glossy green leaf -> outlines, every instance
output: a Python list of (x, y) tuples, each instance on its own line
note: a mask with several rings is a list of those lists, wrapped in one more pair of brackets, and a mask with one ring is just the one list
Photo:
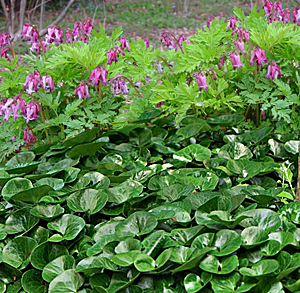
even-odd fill
[(27, 271), (26, 271), (22, 277), (22, 286), (25, 291), (29, 293), (44, 293), (48, 292), (47, 287), (47, 286), (43, 281), (41, 276), (41, 272), (40, 272), (36, 270), (32, 269)]
[(78, 212), (86, 212), (91, 215), (96, 213), (100, 211), (105, 205), (108, 199), (108, 197), (107, 193), (101, 190), (91, 189), (84, 189), (86, 190), (81, 190), (73, 193), (68, 197), (67, 202), (68, 207), (73, 211)]
[(255, 246), (257, 246), (267, 241), (268, 239), (268, 232), (263, 229), (259, 227), (248, 227), (243, 230), (241, 234), (242, 242), (242, 246), (246, 247), (247, 248), (251, 248)]
[(276, 260), (272, 259), (264, 259), (254, 264), (252, 267), (248, 268), (244, 267), (239, 270), (242, 275), (252, 277), (259, 277), (265, 275), (269, 275), (267, 274), (273, 273), (278, 269), (279, 265), (279, 264)]
[(252, 154), (249, 148), (242, 144), (243, 143), (234, 142), (232, 143), (227, 144), (220, 148), (218, 155), (220, 158), (227, 159), (231, 159), (235, 160), (240, 159), (251, 159), (253, 155)]
[(41, 219), (49, 221), (56, 217), (60, 215), (64, 212), (64, 208), (63, 208), (59, 205), (53, 205), (49, 204), (45, 205), (39, 204), (37, 205), (31, 209), (30, 213), (34, 216)]
[(280, 217), (274, 211), (267, 209), (254, 209), (256, 210), (251, 210), (241, 213), (241, 215), (244, 215), (249, 217), (241, 222), (240, 221), (240, 225), (243, 227), (247, 227), (256, 226), (262, 229), (267, 232), (271, 232), (276, 231), (279, 227), (281, 223)]
[(56, 235), (58, 235), (62, 238), (58, 241), (65, 240), (71, 240), (75, 238), (81, 231), (84, 227), (85, 225), (85, 221), (80, 217), (73, 215), (69, 214), (65, 214), (60, 218), (58, 219), (48, 223), (47, 227), (51, 230), (54, 230), (60, 233), (62, 235), (56, 234), (52, 236), (49, 240), (49, 241), (53, 240), (52, 241), (56, 242), (56, 239), (60, 239), (52, 237)]
[(42, 178), (36, 181), (34, 185), (35, 187), (40, 186), (48, 185), (49, 186), (54, 190), (61, 190), (64, 186), (64, 181), (62, 179), (56, 178), (52, 178), (48, 177), (50, 178)]
[(131, 215), (125, 220), (117, 225), (116, 228), (116, 235), (119, 239), (136, 236), (144, 235), (149, 233), (154, 230), (158, 223), (156, 217), (155, 217), (149, 213), (140, 211), (142, 212), (136, 212)]
[(210, 253), (214, 255), (217, 256), (225, 256), (230, 254), (238, 250), (242, 243), (241, 237), (237, 232), (230, 230), (225, 229), (217, 232), (215, 235), (212, 245), (212, 246), (216, 249)]
[(31, 238), (23, 236), (20, 236), (13, 239), (7, 243), (3, 249), (2, 254), (3, 262), (8, 264), (16, 268), (22, 267), (20, 268), (23, 269), (27, 266), (29, 262), (29, 258), (32, 251), (36, 246), (37, 244), (35, 240)]
[(73, 269), (75, 261), (73, 257), (69, 255), (62, 255), (48, 263), (43, 269), (42, 274), (43, 279), (48, 282), (50, 282), (65, 271), (69, 269)]
[(291, 140), (287, 142), (284, 145), (286, 151), (293, 154), (297, 154), (299, 151), (299, 147), (300, 141), (295, 140)]
[(141, 252), (137, 250), (133, 250), (131, 251), (123, 252), (112, 256), (111, 259), (113, 263), (122, 267), (126, 267), (132, 265), (134, 262), (136, 258), (140, 253)]
[(212, 280), (211, 281), (213, 292), (218, 293), (237, 293), (248, 292), (254, 287), (258, 284), (257, 283), (250, 280), (246, 282), (241, 281), (241, 276), (237, 273), (235, 272), (227, 276), (214, 276)]
[(222, 126), (228, 127), (231, 126), (235, 126), (244, 120), (244, 116), (243, 115), (235, 114), (232, 114), (228, 115), (221, 115), (214, 118), (209, 118), (208, 117), (207, 122), (211, 124), (216, 124)]
[(5, 200), (8, 200), (18, 193), (29, 189), (33, 188), (33, 185), (30, 180), (24, 178), (18, 177), (10, 180), (6, 183), (1, 192), (1, 193)]
[(31, 257), (31, 263), (34, 268), (41, 270), (49, 263), (53, 260), (60, 256), (64, 255), (68, 255), (68, 251), (66, 247), (62, 245), (57, 243), (46, 242), (37, 246), (33, 251)]
[(239, 263), (238, 257), (235, 255), (228, 256), (221, 259), (219, 259), (213, 255), (209, 255), (204, 259), (200, 262), (200, 268), (205, 271), (210, 273), (219, 274), (228, 274), (232, 272), (238, 267)]
[(12, 167), (21, 163), (28, 162), (32, 162), (34, 160), (35, 156), (36, 155), (32, 152), (22, 152), (18, 153), (8, 161), (7, 162), (5, 165), (6, 166)]
[(115, 253), (122, 253), (131, 251), (136, 250), (140, 250), (142, 249), (142, 245), (140, 241), (136, 239), (132, 238), (128, 238), (123, 241), (119, 242), (119, 243), (115, 248)]
[(136, 181), (130, 180), (126, 180), (126, 181), (122, 183), (118, 186), (108, 189), (108, 201), (111, 202), (118, 204), (124, 203), (126, 201), (136, 197), (139, 197), (143, 190), (143, 188), (142, 184)]
[(65, 271), (52, 280), (49, 286), (49, 293), (57, 293), (61, 292), (68, 293), (78, 292), (79, 288), (83, 285), (84, 281), (84, 280), (83, 276), (78, 273), (76, 273), (74, 269), (70, 269)]
[(109, 258), (98, 256), (92, 256), (85, 258), (79, 262), (76, 266), (76, 272), (99, 272), (99, 269), (104, 268), (108, 270), (115, 271), (119, 270), (118, 269), (118, 266), (112, 262)]
[(30, 210), (26, 208), (22, 208), (11, 214), (6, 220), (5, 225), (5, 229), (8, 234), (14, 234), (28, 231), (32, 228), (38, 223), (39, 219), (35, 217), (30, 214)]
[(193, 160), (202, 162), (203, 161), (209, 159), (211, 155), (211, 151), (207, 148), (200, 145), (194, 144), (192, 144), (173, 154), (173, 158), (176, 160), (186, 163), (193, 161)]
[(155, 262), (153, 258), (145, 254), (140, 254), (135, 258), (134, 263), (135, 268), (140, 272), (147, 272), (151, 271), (155, 269)]

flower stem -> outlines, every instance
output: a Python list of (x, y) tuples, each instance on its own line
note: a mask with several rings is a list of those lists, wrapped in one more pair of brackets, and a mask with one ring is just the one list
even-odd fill
[(172, 69), (166, 60), (160, 56), (158, 56), (167, 66), (170, 70), (170, 71), (174, 71)]
[[(39, 108), (39, 110), (41, 114), (42, 121), (45, 125), (45, 117), (42, 107), (43, 106), (39, 103), (37, 103)], [(45, 128), (45, 132), (47, 140), (49, 144), (51, 143), (47, 128)]]
[(142, 94), (138, 91), (140, 90), (138, 90), (130, 79), (122, 75), (120, 76), (122, 77), (128, 81), (132, 86), (135, 90), (141, 99), (142, 98), (143, 98)]

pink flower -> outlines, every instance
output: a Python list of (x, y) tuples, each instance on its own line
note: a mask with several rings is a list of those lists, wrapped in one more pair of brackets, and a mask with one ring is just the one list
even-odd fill
[(225, 62), (225, 56), (221, 56), (223, 57), (219, 58), (219, 61), (218, 68), (221, 70)]
[(1, 49), (0, 56), (1, 57), (5, 56), (3, 57), (7, 59), (8, 57), (7, 50), (8, 52), (8, 47), (4, 47)]
[(149, 46), (149, 41), (147, 36), (145, 35), (144, 34), (141, 38), (143, 39), (146, 46), (147, 49)]
[(211, 14), (208, 18), (207, 22), (207, 26), (209, 29), (212, 23), (213, 19), (214, 19), (216, 18), (212, 15)]
[(208, 85), (206, 79), (206, 75), (204, 75), (201, 71), (201, 75), (199, 72), (195, 72), (197, 73), (194, 73), (194, 75), (196, 78), (199, 89), (199, 91), (202, 91), (203, 88), (205, 92), (206, 90), (207, 92), (207, 87), (211, 85)]
[(272, 1), (269, 0), (265, 0), (264, 3), (263, 8), (265, 11), (267, 18), (272, 18), (272, 12), (273, 6)]
[(2, 32), (0, 35), (0, 48), (2, 48), (9, 45), (10, 43), (11, 36), (10, 35), (8, 32)]
[(88, 86), (86, 82), (84, 81), (80, 82), (80, 83), (78, 87), (76, 87), (75, 96), (78, 96), (80, 100), (81, 99), (90, 99), (90, 96), (88, 90)]
[(22, 85), (22, 86), (26, 91), (30, 96), (33, 92), (37, 92), (40, 87), (40, 81), (41, 83), (40, 75), (38, 71), (36, 71), (35, 69), (33, 73), (26, 76), (26, 79), (24, 85)]
[(235, 16), (231, 16), (228, 21), (227, 24), (227, 31), (230, 29), (228, 28), (235, 29), (235, 24), (237, 20), (236, 20)]
[(265, 121), (265, 111), (263, 109), (261, 112), (262, 120)]
[(115, 46), (115, 48), (111, 48), (107, 53), (107, 64), (110, 65), (113, 63), (111, 62), (116, 62), (118, 61), (119, 53), (122, 53), (120, 54), (125, 55), (123, 51), (122, 51), (120, 47)]
[(28, 122), (31, 121), (36, 121), (39, 116), (38, 117), (39, 109), (39, 108), (36, 102), (28, 102), (26, 105), (26, 115), (23, 116), (24, 119), (26, 119), (26, 124), (30, 123)]
[(42, 51), (46, 52), (47, 51), (46, 46), (44, 41), (42, 41), (42, 48), (40, 42), (32, 43), (30, 49), (30, 51), (35, 52), (37, 52), (39, 55), (41, 52)]
[(39, 34), (37, 29), (33, 26), (29, 24), (24, 24), (22, 33), (21, 38), (27, 40), (30, 44), (37, 43), (39, 40)]
[(240, 55), (238, 54), (231, 54), (230, 59), (231, 57), (231, 62), (233, 66), (233, 70), (236, 70), (237, 67), (240, 71), (241, 70), (241, 66), (245, 64), (241, 64), (240, 57)]
[(104, 65), (100, 65), (93, 69), (91, 75), (89, 79), (89, 83), (92, 83), (93, 86), (98, 86), (100, 81), (101, 81), (102, 86), (106, 86), (107, 84), (107, 77), (108, 73), (107, 70)]
[(213, 80), (216, 81), (217, 77), (216, 79), (216, 74), (214, 70), (212, 69), (210, 69), (211, 74), (212, 72)]
[(112, 85), (112, 92), (116, 95), (120, 92), (122, 92), (124, 94), (129, 94), (129, 89), (126, 82), (125, 82), (121, 76), (114, 78)]
[(9, 99), (8, 98), (2, 106), (0, 103), (0, 114), (1, 116), (4, 115), (3, 120), (4, 122), (8, 121), (9, 118), (12, 110), (11, 107), (11, 106), (14, 102), (14, 99), (10, 98)]
[(271, 75), (271, 78), (272, 80), (277, 79), (278, 75), (281, 77), (280, 68), (274, 61), (272, 63), (271, 61), (268, 67), (268, 71), (266, 77), (268, 79), (269, 79)]
[(128, 52), (129, 52), (129, 43), (126, 37), (122, 35), (120, 40), (121, 44), (121, 48), (123, 51), (126, 47)]
[(235, 46), (236, 52), (239, 52), (239, 50), (242, 54), (246, 53), (244, 46), (244, 42), (242, 41), (237, 41), (236, 43), (235, 41)]
[(55, 42), (56, 46), (63, 42), (63, 32), (60, 28), (60, 27), (55, 24), (49, 27), (48, 28), (48, 32), (45, 36), (45, 42), (46, 44), (50, 44), (54, 42)]
[(182, 49), (182, 43), (185, 42), (187, 44), (192, 42), (188, 39), (190, 38), (185, 37), (185, 35), (181, 34), (178, 39), (177, 41)]
[(258, 47), (256, 47), (251, 51), (251, 55), (249, 64), (252, 66), (253, 66), (256, 61), (259, 66), (263, 66), (264, 64), (268, 63), (268, 61), (265, 54), (264, 50)]
[(72, 31), (69, 27), (66, 32), (66, 36), (68, 43), (70, 43), (74, 41), (73, 33), (73, 29)]
[(29, 128), (30, 127), (25, 127), (23, 131), (23, 141), (24, 139), (26, 143), (30, 143), (31, 141), (35, 141), (36, 139), (33, 134)]
[(48, 90), (50, 91), (48, 92), (54, 91), (54, 87), (53, 78), (49, 75), (47, 74), (43, 76), (41, 80), (41, 86), (45, 91)]
[(163, 101), (162, 101), (156, 104), (157, 109), (158, 108), (161, 108), (163, 105)]
[(91, 35), (91, 32), (93, 28), (92, 21), (90, 18), (88, 18), (84, 21), (83, 26), (85, 38), (85, 42)]
[(241, 27), (240, 25), (239, 27), (235, 28), (236, 29), (232, 32), (232, 36), (233, 35), (237, 32), (239, 40), (242, 41), (247, 41), (245, 42), (249, 43), (249, 33), (246, 29)]
[(175, 44), (172, 36), (167, 32), (163, 32), (161, 35), (161, 40), (160, 40), (162, 43), (163, 39), (166, 43), (166, 45), (167, 47), (172, 46), (175, 50), (176, 52), (177, 50), (177, 48)]
[(294, 23), (297, 23), (297, 26), (300, 26), (300, 7), (297, 7), (293, 12), (293, 17)]

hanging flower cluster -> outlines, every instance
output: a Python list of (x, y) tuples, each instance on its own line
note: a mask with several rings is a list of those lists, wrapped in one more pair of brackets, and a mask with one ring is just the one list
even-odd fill
[(9, 33), (7, 32), (2, 32), (0, 35), (0, 57), (3, 57), (8, 58), (8, 53), (7, 55), (8, 49), (9, 44), (10, 46), (10, 41), (11, 37)]
[(266, 16), (268, 20), (268, 23), (270, 23), (274, 21), (281, 21), (287, 23), (288, 23), (290, 16), (290, 12), (288, 8), (284, 9), (283, 10), (282, 5), (280, 1), (276, 1), (273, 5), (273, 2), (270, 0), (265, 0), (264, 3), (263, 8), (265, 12)]
[(280, 67), (273, 61), (271, 61), (268, 67), (268, 71), (266, 77), (268, 79), (270, 79), (270, 76), (272, 80), (277, 79), (278, 75), (281, 77)]
[(123, 51), (126, 47), (127, 49), (128, 53), (130, 51), (129, 48), (129, 43), (127, 38), (123, 35), (122, 35), (120, 39), (121, 44), (121, 48)]
[(88, 90), (88, 86), (86, 82), (85, 81), (81, 81), (83, 82), (80, 82), (79, 86), (77, 86), (75, 92), (75, 96), (76, 96), (80, 97), (78, 98), (83, 100), (86, 99), (90, 99), (89, 91)]
[(36, 102), (29, 102), (26, 104), (24, 99), (21, 99), (19, 95), (17, 98), (10, 98), (6, 100), (2, 98), (0, 102), (0, 116), (3, 116), (3, 120), (4, 122), (8, 121), (9, 117), (14, 117), (14, 121), (18, 117), (22, 117), (27, 120), (26, 121), (26, 125), (30, 121), (34, 121), (38, 119), (39, 108)]
[(112, 82), (111, 89), (114, 95), (118, 95), (122, 93), (125, 94), (129, 94), (129, 89), (126, 82), (124, 80), (121, 76), (114, 78)]
[(47, 28), (48, 32), (45, 36), (45, 44), (50, 44), (54, 42), (55, 42), (56, 46), (60, 46), (58, 45), (63, 42), (63, 30), (59, 29), (61, 28), (55, 24)]
[(93, 69), (89, 79), (89, 83), (90, 83), (94, 86), (99, 86), (101, 80), (102, 87), (107, 85), (107, 78), (108, 72), (104, 65), (100, 65)]
[(206, 84), (208, 83), (207, 82), (206, 76), (203, 71), (199, 72), (195, 72), (193, 75), (197, 78), (196, 79), (199, 89), (199, 91), (202, 91), (203, 88), (205, 92), (206, 90), (207, 92), (207, 87), (211, 85)]
[[(36, 139), (29, 127), (25, 127), (23, 131), (23, 138), (26, 143), (28, 143), (36, 141)], [(30, 149), (29, 147), (28, 149)]]
[(110, 65), (113, 63), (111, 62), (116, 62), (118, 61), (119, 53), (122, 53), (120, 54), (125, 55), (123, 51), (122, 51), (120, 47), (116, 46), (115, 47), (110, 49), (107, 53), (107, 64)]
[(46, 91), (54, 91), (54, 84), (53, 80), (51, 76), (47, 74), (45, 75), (41, 78), (40, 73), (36, 70), (35, 69), (33, 73), (26, 76), (26, 78), (25, 82), (22, 86), (26, 92), (30, 95), (32, 95), (32, 93), (36, 92), (41, 88), (42, 88)]
[(231, 16), (230, 18), (229, 16), (229, 19), (227, 23), (227, 31), (230, 29), (228, 28), (235, 29), (235, 24), (237, 20), (236, 20), (235, 16)]
[(268, 61), (266, 56), (264, 50), (258, 47), (255, 47), (251, 52), (250, 60), (249, 64), (252, 66), (254, 66), (255, 62), (258, 66), (262, 66), (268, 63)]
[(66, 34), (67, 41), (70, 43), (76, 41), (83, 41), (88, 44), (89, 39), (91, 36), (91, 32), (93, 28), (92, 21), (89, 17), (88, 19), (83, 22), (85, 23), (83, 23), (79, 21), (75, 21), (73, 30), (69, 28), (67, 29)]

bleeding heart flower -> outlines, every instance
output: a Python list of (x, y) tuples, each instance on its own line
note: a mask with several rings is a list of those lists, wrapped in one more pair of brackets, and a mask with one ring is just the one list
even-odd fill
[(80, 82), (80, 83), (78, 87), (76, 87), (75, 96), (78, 96), (80, 100), (81, 99), (90, 99), (89, 91), (88, 90), (88, 86), (86, 82), (84, 81)]
[(272, 80), (277, 79), (278, 75), (281, 77), (280, 67), (273, 61), (271, 62), (270, 63), (268, 67), (268, 71), (266, 77), (268, 80), (271, 77)]
[(89, 83), (90, 83), (94, 86), (98, 86), (100, 81), (101, 81), (102, 86), (106, 86), (107, 84), (107, 77), (108, 73), (107, 70), (104, 65), (100, 65), (93, 69), (91, 75), (89, 79)]
[(206, 75), (201, 72), (202, 73), (197, 72), (193, 74), (196, 78), (196, 79), (199, 89), (200, 93), (201, 92), (203, 88), (205, 92), (206, 90), (207, 92), (207, 87), (211, 85), (208, 85), (206, 79)]

